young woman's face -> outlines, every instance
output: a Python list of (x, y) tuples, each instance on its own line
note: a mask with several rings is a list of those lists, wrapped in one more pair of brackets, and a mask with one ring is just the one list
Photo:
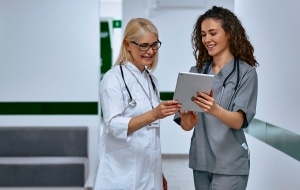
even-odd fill
[(229, 35), (225, 33), (225, 32), (221, 25), (221, 22), (217, 20), (211, 18), (203, 20), (201, 27), (201, 29), (202, 41), (207, 50), (209, 55), (212, 56), (217, 56), (222, 54), (226, 52), (230, 52), (229, 45)]
[[(132, 63), (142, 71), (143, 71), (145, 66), (148, 66), (152, 64), (156, 55), (158, 51), (159, 46), (157, 37), (155, 33), (147, 32), (144, 33), (144, 34), (135, 41), (129, 41), (126, 46), (131, 55), (131, 59)], [(153, 49), (157, 49), (158, 50), (153, 50)]]

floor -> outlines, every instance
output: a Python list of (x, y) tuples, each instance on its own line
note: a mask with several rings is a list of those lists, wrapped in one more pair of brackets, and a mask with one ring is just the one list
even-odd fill
[(193, 179), (192, 171), (188, 166), (188, 155), (171, 155), (167, 154), (169, 155), (164, 155), (162, 156), (163, 160), (162, 167), (163, 165), (163, 172), (168, 183), (168, 189), (171, 190), (194, 190), (194, 186)]
[[(162, 161), (163, 171), (168, 183), (168, 190), (194, 190), (192, 171), (188, 166), (188, 155), (172, 155), (168, 154), (166, 155), (162, 155), (163, 160)], [(40, 188), (36, 187), (38, 188), (0, 188), (0, 190), (83, 190), (83, 188), (65, 188), (67, 187), (61, 188)]]

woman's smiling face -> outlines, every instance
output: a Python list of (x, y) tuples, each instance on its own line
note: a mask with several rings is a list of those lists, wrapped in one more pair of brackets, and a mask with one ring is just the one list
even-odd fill
[(202, 42), (205, 46), (210, 56), (216, 56), (221, 54), (230, 50), (229, 47), (229, 35), (225, 32), (223, 28), (222, 29), (221, 21), (216, 20), (211, 18), (209, 18), (202, 21), (201, 28)]
[(142, 71), (144, 70), (145, 66), (148, 66), (152, 64), (157, 53), (158, 49), (157, 50), (153, 50), (152, 47), (148, 47), (150, 48), (146, 51), (144, 51), (140, 50), (139, 46), (146, 44), (152, 45), (153, 43), (158, 42), (158, 39), (156, 34), (151, 32), (146, 32), (138, 38), (137, 39), (136, 41), (132, 42), (127, 42), (127, 46), (126, 47), (129, 52), (130, 52), (131, 56), (131, 62), (138, 68)]

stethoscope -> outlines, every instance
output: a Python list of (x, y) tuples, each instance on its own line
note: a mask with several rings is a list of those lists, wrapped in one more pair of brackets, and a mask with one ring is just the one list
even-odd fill
[[(125, 81), (123, 71), (122, 66), (120, 63), (120, 68), (123, 81), (125, 85), (127, 91), (129, 95), (129, 98), (128, 105), (132, 107), (135, 107), (137, 103), (136, 102), (132, 97), (131, 93)], [(150, 79), (153, 89), (153, 90), (157, 97), (158, 93), (157, 95), (157, 89), (149, 72), (146, 68), (145, 70), (147, 73)], [(152, 102), (151, 98), (152, 99), (147, 93), (144, 89), (140, 82), (138, 80), (133, 73), (132, 74), (136, 79), (139, 84), (144, 92), (147, 96), (150, 102), (152, 108), (154, 108), (154, 105), (153, 107)], [(150, 95), (151, 97), (151, 94), (149, 90)]]
[[(232, 76), (235, 71), (237, 71), (237, 75), (236, 84), (230, 98), (230, 100), (226, 107), (227, 111), (228, 110), (230, 105), (232, 101), (234, 96), (235, 96), (239, 83), (240, 79), (239, 65), (239, 61), (235, 56), (234, 61), (234, 66), (232, 70), (225, 79), (223, 83), (222, 88), (221, 95), (218, 102), (218, 104), (219, 106), (221, 102), (223, 97), (224, 91), (226, 84), (227, 81), (230, 76)], [(208, 70), (210, 65), (212, 64), (212, 59), (205, 67), (203, 74), (208, 74)]]

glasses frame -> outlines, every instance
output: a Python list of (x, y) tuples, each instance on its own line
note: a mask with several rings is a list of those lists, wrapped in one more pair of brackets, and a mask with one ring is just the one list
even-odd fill
[[(134, 41), (129, 41), (132, 43), (136, 45), (136, 47), (137, 45), (140, 51), (148, 51), (150, 48), (151, 46), (152, 50), (158, 50), (161, 46), (162, 42), (158, 40), (158, 41), (151, 43), (153, 44), (146, 43), (140, 43), (140, 44)], [(153, 45), (156, 43), (160, 44), (158, 45), (160, 46), (156, 49), (153, 48)], [(147, 44), (148, 47), (147, 50), (145, 49), (141, 49), (142, 44), (143, 45), (146, 45)]]

